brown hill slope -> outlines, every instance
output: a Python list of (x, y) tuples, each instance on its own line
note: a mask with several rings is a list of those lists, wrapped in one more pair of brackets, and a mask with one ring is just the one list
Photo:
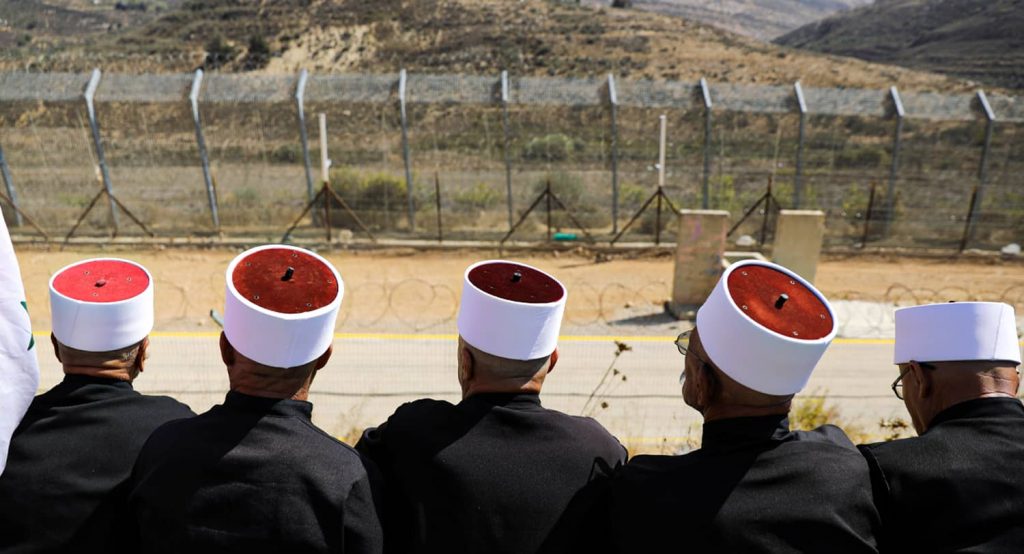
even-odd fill
[(1024, 0), (880, 0), (875, 4), (811, 24), (777, 39), (779, 44), (923, 70), (946, 73), (997, 86), (1024, 88)]
[[(634, 0), (633, 8), (676, 16), (711, 25), (742, 35), (764, 40), (771, 40), (805, 25), (839, 12), (870, 4), (872, 0), (718, 0), (711, 2), (707, 0)], [(585, 5), (609, 5), (609, 0), (582, 0)]]
[(677, 18), (633, 10), (595, 9), (539, 0), (333, 0), (190, 0), (145, 25), (70, 45), (53, 44), (42, 56), (30, 45), (0, 59), (8, 67), (24, 66), (29, 58), (33, 68), (44, 70), (84, 70), (98, 65), (112, 71), (186, 71), (202, 66), (238, 71), (292, 72), (304, 67), (316, 72), (389, 72), (403, 67), (418, 72), (498, 73), (502, 68), (521, 75), (593, 76), (611, 72), (626, 78), (694, 80), (702, 76), (718, 82), (787, 84), (799, 79), (809, 86), (881, 87), (896, 84), (902, 88), (920, 90), (966, 90), (966, 84), (944, 76), (785, 49)]

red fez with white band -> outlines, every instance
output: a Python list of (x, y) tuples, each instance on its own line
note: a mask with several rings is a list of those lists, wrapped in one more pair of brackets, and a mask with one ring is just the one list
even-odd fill
[(74, 349), (91, 352), (104, 352), (121, 349), (138, 343), (151, 332), (154, 322), (154, 290), (152, 276), (143, 266), (127, 260), (112, 258), (99, 258), (82, 261), (65, 267), (51, 277), (49, 284), (52, 331), (58, 342)]
[(696, 320), (701, 344), (712, 362), (733, 380), (755, 391), (773, 395), (788, 395), (797, 393), (805, 386), (813, 370), (837, 332), (833, 311), (827, 299), (807, 281), (785, 267), (762, 261), (743, 261), (729, 267), (698, 312)]
[(324, 354), (333, 341), (334, 330), (344, 291), (341, 277), (333, 265), (319, 255), (304, 249), (283, 245), (265, 245), (245, 251), (232, 261), (226, 271), (226, 294), (224, 316), (224, 333), (234, 349), (246, 357), (264, 365), (280, 368), (291, 368), (312, 362)]
[(509, 261), (492, 260), (475, 263), (466, 270), (457, 324), (460, 335), (470, 345), (491, 355), (514, 360), (532, 360), (546, 357), (552, 354), (556, 348), (566, 301), (566, 289), (558, 280), (546, 273), (533, 267)]
[(1019, 365), (1022, 360), (1014, 310), (1009, 304), (990, 302), (955, 302), (953, 303), (933, 304), (897, 309), (895, 313), (895, 343), (894, 363), (958, 361), (1004, 361)]

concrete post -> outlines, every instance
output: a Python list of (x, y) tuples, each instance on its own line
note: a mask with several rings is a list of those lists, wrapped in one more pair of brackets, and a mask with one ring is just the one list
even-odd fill
[(407, 189), (408, 211), (407, 215), (410, 232), (415, 232), (415, 219), (414, 190), (411, 167), (410, 150), (408, 135), (408, 123), (406, 106), (407, 82), (407, 73), (405, 69), (401, 69), (399, 76), (399, 93), (402, 149)]
[(806, 102), (800, 82), (796, 81), (794, 84), (794, 90), (797, 102), (799, 113), (798, 146), (796, 156), (796, 164), (794, 180), (794, 207), (800, 208), (803, 200), (803, 157), (805, 144), (806, 119), (808, 111)]
[(609, 73), (607, 77), (608, 96), (609, 104), (611, 141), (610, 150), (612, 181), (612, 233), (617, 235), (618, 231), (619, 182), (618, 184), (618, 132), (617, 115), (618, 105), (617, 92), (613, 75)]
[(503, 148), (506, 178), (507, 210), (509, 229), (513, 228), (512, 176), (511, 175), (512, 169), (510, 149), (511, 137), (509, 109), (510, 97), (510, 91), (508, 74), (507, 70), (502, 70), (500, 80), (500, 88), (503, 119), (503, 135), (504, 137)]
[(814, 281), (824, 237), (825, 223), (825, 213), (817, 210), (781, 210), (778, 218), (774, 243), (772, 261), (792, 270), (810, 282)]
[(201, 69), (196, 69), (189, 94), (189, 101), (193, 118), (195, 133), (204, 179), (204, 183), (207, 194), (214, 229), (220, 231), (220, 226), (217, 195), (213, 185), (207, 148), (202, 127), (199, 105), (199, 98), (204, 74)]
[(710, 90), (707, 82), (705, 78), (701, 78), (699, 83), (704, 109), (704, 122), (705, 126), (704, 133), (703, 160), (702, 199), (702, 209), (709, 209), (709, 200), (710, 194), (709, 183), (711, 168), (712, 144), (712, 111), (713, 105)]
[(905, 113), (902, 101), (896, 86), (891, 86), (890, 91), (890, 99), (894, 108), (895, 124), (892, 152), (892, 160), (889, 173), (885, 203), (884, 235), (888, 237), (893, 219), (895, 202), (895, 192), (896, 180), (900, 165), (901, 144)]
[(692, 319), (695, 315), (696, 310), (705, 300), (717, 283), (724, 269), (723, 260), (730, 215), (728, 211), (718, 210), (680, 210), (674, 270), (672, 298), (668, 309), (678, 319)]
[(95, 153), (100, 170), (101, 179), (108, 196), (109, 207), (115, 236), (119, 227), (119, 223), (117, 209), (113, 194), (112, 186), (104, 151), (98, 119), (95, 108), (94, 98), (101, 79), (101, 73), (98, 68), (93, 70), (89, 82), (83, 95), (86, 105), (92, 136)]

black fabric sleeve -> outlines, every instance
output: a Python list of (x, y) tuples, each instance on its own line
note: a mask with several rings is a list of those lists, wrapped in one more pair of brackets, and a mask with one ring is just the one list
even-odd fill
[(892, 542), (889, 538), (890, 534), (896, 530), (892, 527), (900, 523), (892, 520), (891, 491), (882, 468), (869, 445), (858, 445), (857, 448), (866, 460), (869, 468), (872, 492), (872, 498), (881, 522), (881, 529), (875, 531), (880, 553), (892, 552)]
[(595, 470), (589, 483), (574, 495), (562, 516), (540, 549), (539, 554), (583, 553), (592, 554), (612, 553), (614, 549), (611, 531), (611, 483), (610, 478), (615, 468), (609, 467), (603, 460), (597, 459), (595, 463)]
[(343, 514), (344, 553), (367, 554), (382, 554), (384, 550), (384, 537), (374, 493), (374, 488), (371, 482), (371, 477), (368, 475), (354, 483), (346, 498)]

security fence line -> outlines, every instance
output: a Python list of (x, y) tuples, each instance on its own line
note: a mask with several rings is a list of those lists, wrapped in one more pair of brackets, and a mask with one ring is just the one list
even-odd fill
[[(108, 197), (111, 220), (117, 233), (118, 206), (104, 151), (101, 125), (96, 110), (96, 103), (166, 103), (189, 102), (212, 224), (219, 231), (218, 201), (200, 115), (200, 105), (224, 103), (294, 103), (308, 195), (313, 198), (313, 180), (305, 113), (305, 103), (330, 103), (395, 104), (401, 127), (401, 147), (408, 203), (406, 219), (411, 233), (416, 230), (408, 106), (416, 104), (439, 105), (463, 104), (500, 106), (503, 120), (503, 147), (509, 227), (513, 225), (512, 163), (509, 106), (538, 106), (607, 107), (609, 117), (612, 232), (618, 233), (619, 197), (619, 134), (618, 111), (621, 107), (700, 109), (703, 113), (703, 164), (700, 199), (702, 208), (710, 207), (710, 182), (714, 157), (714, 113), (728, 112), (798, 115), (793, 208), (801, 208), (805, 198), (804, 161), (807, 117), (813, 115), (870, 117), (892, 120), (891, 162), (882, 217), (888, 230), (895, 200), (905, 119), (941, 121), (984, 121), (985, 127), (972, 202), (964, 235), (966, 244), (984, 198), (994, 129), (997, 122), (1024, 123), (1024, 98), (989, 94), (980, 89), (973, 94), (941, 94), (929, 92), (900, 92), (894, 85), (887, 90), (811, 88), (796, 82), (789, 86), (713, 84), (702, 78), (697, 82), (616, 80), (611, 73), (604, 78), (511, 77), (506, 70), (497, 76), (411, 74), (403, 70), (396, 74), (311, 74), (304, 70), (297, 75), (206, 74), (201, 69), (192, 74), (103, 74), (98, 68), (89, 73), (0, 73), (0, 103), (27, 102), (85, 103), (99, 176)], [(7, 192), (6, 198), (15, 208), (17, 226), (22, 223), (15, 187), (0, 143), (0, 172)]]

